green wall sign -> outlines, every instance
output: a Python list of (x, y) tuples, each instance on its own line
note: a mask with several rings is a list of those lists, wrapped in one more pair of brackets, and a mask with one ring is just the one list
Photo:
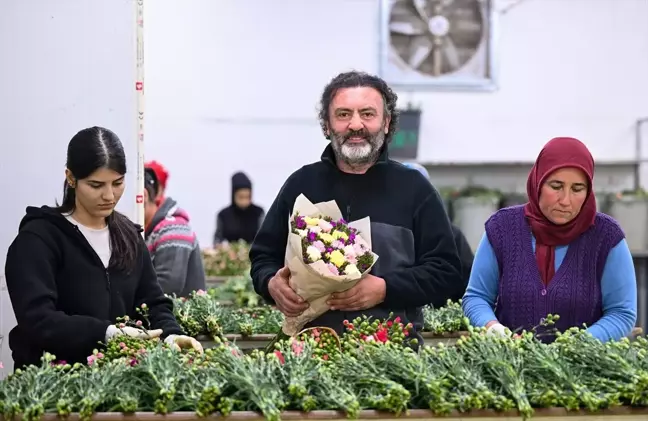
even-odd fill
[(421, 110), (400, 110), (400, 116), (399, 125), (389, 146), (389, 154), (392, 159), (403, 159), (414, 160), (417, 158), (418, 150), (420, 126), (421, 114)]

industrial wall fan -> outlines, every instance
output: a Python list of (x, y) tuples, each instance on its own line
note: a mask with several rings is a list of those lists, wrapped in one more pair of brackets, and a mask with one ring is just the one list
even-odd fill
[(398, 85), (445, 86), (483, 88), (493, 84), (492, 57), (492, 49), (494, 17), (491, 0), (383, 0), (383, 53), (382, 68), (383, 76), (392, 83)]

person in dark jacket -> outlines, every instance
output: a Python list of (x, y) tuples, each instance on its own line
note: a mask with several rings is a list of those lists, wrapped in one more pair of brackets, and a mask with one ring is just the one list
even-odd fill
[(256, 292), (288, 316), (297, 316), (309, 306), (288, 285), (290, 270), (283, 266), (288, 233), (288, 221), (296, 198), (302, 193), (313, 203), (335, 200), (345, 219), (349, 221), (370, 217), (373, 251), (380, 256), (370, 273), (347, 291), (333, 294), (328, 303), (330, 310), (312, 322), (308, 326), (327, 326), (341, 333), (344, 319), (351, 320), (363, 314), (385, 320), (391, 312), (405, 321), (413, 322), (416, 332), (422, 329), (422, 307), (426, 305), (441, 306), (462, 291), (461, 266), (448, 217), (439, 194), (425, 177), (388, 158), (388, 147), (397, 125), (397, 96), (381, 78), (356, 71), (339, 74), (326, 86), (321, 98), (320, 123), (325, 136), (330, 141), (319, 162), (304, 166), (288, 178), (269, 210), (251, 248), (251, 276)]
[(216, 228), (214, 236), (214, 246), (223, 242), (235, 242), (241, 240), (251, 244), (264, 218), (264, 209), (252, 203), (252, 184), (249, 178), (243, 172), (237, 172), (232, 177), (231, 205), (221, 210), (217, 215)]
[[(464, 281), (463, 287), (461, 292), (451, 297), (452, 300), (457, 301), (463, 297), (468, 284), (474, 258), (473, 252), (465, 236), (459, 227), (454, 224), (451, 224), (454, 239), (461, 261), (462, 277)], [(429, 179), (429, 173), (422, 165), (415, 163), (405, 163), (404, 165), (409, 168), (416, 170)]]
[(194, 291), (206, 289), (205, 275), (202, 256), (197, 237), (189, 224), (189, 217), (186, 211), (178, 207), (177, 202), (169, 196), (165, 197), (160, 205), (156, 204), (159, 185), (155, 171), (146, 167), (144, 196), (145, 212), (145, 240), (152, 258), (158, 281), (164, 293), (181, 297), (187, 297)]
[[(93, 127), (79, 131), (70, 141), (67, 152), (67, 164), (63, 203), (57, 207), (28, 207), (19, 227), (19, 233), (8, 249), (5, 268), (7, 286), (17, 323), (8, 336), (16, 368), (39, 363), (44, 351), (70, 363), (85, 362), (99, 344), (119, 335), (126, 335), (139, 338), (160, 337), (175, 347), (192, 347), (201, 351), (200, 343), (185, 335), (173, 316), (172, 302), (162, 293), (139, 227), (114, 209), (124, 190), (124, 177), (126, 173), (126, 160), (121, 142), (115, 134), (108, 129)], [(129, 326), (121, 328), (114, 324), (117, 317), (129, 316), (132, 320), (141, 319), (136, 311), (137, 307), (147, 309), (151, 329), (147, 331)]]

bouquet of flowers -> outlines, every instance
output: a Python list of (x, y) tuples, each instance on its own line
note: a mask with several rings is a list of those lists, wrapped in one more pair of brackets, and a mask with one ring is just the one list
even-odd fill
[(371, 251), (371, 231), (369, 217), (352, 222), (345, 221), (335, 201), (313, 204), (302, 194), (296, 199), (289, 222), (289, 232), (285, 258), (285, 262), (291, 273), (289, 284), (296, 293), (309, 303), (309, 308), (298, 317), (286, 317), (282, 327), (283, 333), (290, 336), (297, 334), (308, 323), (329, 310), (326, 302), (332, 293), (348, 290), (352, 287), (369, 272), (379, 257)]

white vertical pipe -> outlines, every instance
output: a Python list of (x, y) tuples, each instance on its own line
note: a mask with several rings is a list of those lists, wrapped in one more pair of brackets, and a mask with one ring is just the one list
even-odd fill
[(144, 227), (144, 121), (144, 108), (145, 104), (144, 85), (144, 46), (143, 42), (144, 18), (144, 0), (135, 0), (135, 17), (136, 61), (135, 89), (136, 91), (136, 106), (137, 110), (136, 117), (137, 166), (136, 203), (135, 222)]

